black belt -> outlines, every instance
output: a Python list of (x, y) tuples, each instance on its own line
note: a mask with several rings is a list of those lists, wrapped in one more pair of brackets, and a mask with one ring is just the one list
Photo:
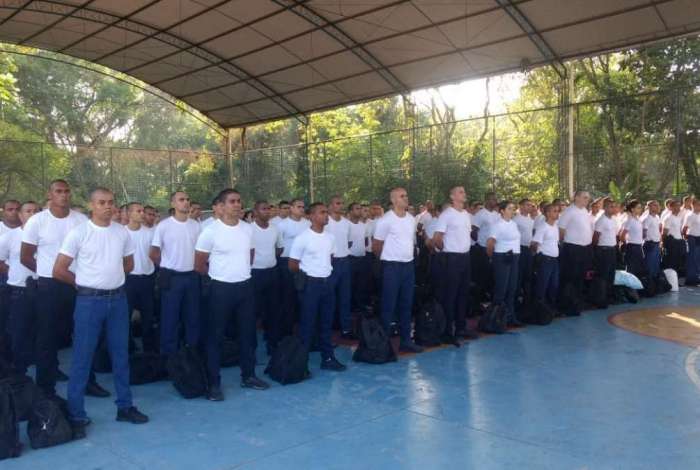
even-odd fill
[(122, 295), (125, 291), (123, 286), (116, 289), (107, 290), (103, 289), (97, 289), (86, 287), (77, 286), (77, 295), (83, 296), (87, 296), (108, 297)]
[(195, 271), (194, 270), (188, 271), (178, 271), (167, 268), (161, 268), (161, 271), (167, 271), (170, 275), (175, 276), (180, 276), (191, 275), (195, 273)]
[(652, 244), (657, 245), (661, 242), (657, 241), (654, 241), (648, 240), (643, 243), (645, 244)]
[(310, 280), (321, 282), (329, 282), (331, 276), (325, 277), (317, 277), (306, 275), (307, 279)]
[(600, 250), (614, 250), (617, 248), (614, 246), (597, 246), (596, 248)]
[(413, 263), (413, 260), (409, 261), (404, 261), (406, 262), (401, 261), (397, 261), (381, 260), (382, 263), (391, 264), (401, 265), (405, 265), (411, 263)]

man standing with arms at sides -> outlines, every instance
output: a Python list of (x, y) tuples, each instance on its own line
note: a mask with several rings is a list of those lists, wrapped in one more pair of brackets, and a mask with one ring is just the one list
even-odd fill
[(332, 234), (335, 240), (336, 246), (332, 262), (333, 266), (331, 281), (334, 285), (335, 291), (336, 309), (339, 319), (342, 337), (346, 339), (357, 339), (352, 330), (351, 307), (351, 295), (352, 287), (351, 282), (352, 274), (349, 256), (350, 234), (351, 224), (343, 215), (343, 199), (338, 195), (332, 197), (328, 206), (329, 220), (324, 230)]
[[(57, 349), (60, 341), (65, 341), (73, 329), (73, 312), (75, 308), (76, 295), (73, 287), (53, 278), (53, 268), (64, 240), (68, 233), (74, 228), (87, 222), (86, 216), (70, 210), (71, 190), (67, 182), (61, 179), (50, 182), (48, 194), (48, 208), (31, 217), (26, 223), (23, 232), (20, 260), (25, 267), (38, 275), (36, 299), (36, 379), (37, 384), (47, 397), (55, 397), (55, 386), (58, 375), (61, 380), (67, 380), (66, 376), (58, 370)], [(110, 394), (97, 384), (94, 373), (90, 372), (90, 376), (86, 391), (89, 396), (106, 397)]]
[[(306, 348), (310, 349), (314, 332), (319, 331), (321, 358), (321, 369), (336, 371), (343, 371), (347, 368), (335, 358), (331, 337), (331, 333), (335, 306), (335, 290), (331, 280), (332, 270), (332, 259), (336, 245), (333, 235), (324, 229), (328, 221), (328, 212), (324, 203), (314, 203), (309, 207), (311, 225), (295, 238), (290, 251), (288, 262), (289, 270), (304, 279), (303, 286), (299, 293), (301, 300), (301, 310), (299, 335)], [(319, 328), (315, 327), (318, 320)]]
[(663, 263), (664, 267), (674, 269), (680, 278), (684, 274), (683, 257), (685, 246), (681, 231), (683, 223), (680, 217), (680, 203), (676, 200), (671, 200), (669, 212), (662, 219), (662, 229), (664, 254), (663, 255)]
[(221, 388), (220, 367), (220, 345), (223, 340), (227, 324), (235, 318), (240, 349), (241, 387), (259, 390), (267, 389), (270, 385), (255, 376), (256, 319), (254, 308), (254, 292), (251, 277), (251, 264), (254, 257), (254, 249), (252, 243), (252, 227), (241, 220), (242, 212), (242, 203), (240, 194), (235, 189), (224, 189), (219, 196), (223, 204), (223, 216), (202, 232), (197, 241), (195, 255), (195, 268), (201, 275), (208, 275), (212, 279), (206, 326), (205, 341), (209, 387), (207, 398), (211, 401), (224, 401), (224, 395)]
[(441, 212), (436, 225), (433, 240), (434, 247), (441, 252), (441, 272), (438, 277), (442, 280), (442, 286), (435, 286), (443, 292), (439, 296), (442, 300), (447, 322), (443, 339), (444, 343), (459, 346), (459, 341), (456, 337), (464, 337), (468, 339), (476, 339), (479, 335), (467, 328), (466, 319), (466, 314), (470, 305), (469, 296), (471, 267), (469, 254), (470, 250), (471, 216), (465, 208), (466, 194), (462, 185), (451, 188), (449, 196), (452, 205)]
[(170, 197), (173, 215), (159, 223), (154, 232), (149, 255), (155, 265), (160, 266), (158, 282), (161, 294), (160, 343), (160, 352), (168, 356), (174, 354), (178, 347), (178, 328), (181, 317), (183, 319), (186, 343), (192, 346), (197, 346), (200, 338), (200, 277), (194, 270), (194, 254), (196, 241), (200, 231), (198, 223), (189, 218), (190, 208), (190, 199), (186, 192), (176, 191)]
[(369, 292), (368, 285), (370, 269), (366, 255), (366, 223), (362, 221), (362, 206), (358, 203), (354, 202), (349, 205), (348, 212), (348, 217), (350, 224), (350, 253), (352, 297), (352, 307), (353, 311), (359, 311), (365, 309), (369, 304)]
[(382, 266), (381, 314), (384, 327), (388, 335), (395, 310), (399, 316), (400, 338), (400, 351), (418, 353), (424, 350), (411, 340), (411, 316), (415, 284), (414, 251), (415, 219), (407, 213), (408, 201), (406, 189), (398, 187), (391, 191), (390, 196), (393, 208), (377, 221), (373, 239), (373, 251), (376, 257), (381, 260)]
[[(110, 190), (98, 187), (90, 195), (91, 220), (70, 230), (64, 241), (53, 268), (54, 278), (76, 290), (77, 294), (74, 316), (74, 343), (70, 377), (68, 385), (68, 404), (69, 418), (73, 427), (74, 438), (78, 439), (86, 437), (85, 428), (90, 422), (84, 407), (84, 397), (94, 353), (103, 328), (105, 330), (117, 397), (116, 404), (118, 409), (116, 420), (139, 424), (147, 423), (148, 417), (133, 406), (129, 380), (128, 340), (129, 324), (127, 301), (124, 288), (125, 274), (132, 270), (134, 247), (124, 227), (111, 221), (112, 212), (114, 208), (114, 196)], [(75, 274), (68, 269), (75, 261)]]
[(495, 193), (488, 191), (485, 195), (484, 204), (482, 208), (478, 210), (472, 218), (472, 229), (476, 234), (476, 243), (471, 257), (472, 269), (477, 293), (479, 296), (478, 302), (484, 300), (486, 295), (492, 291), (493, 283), (493, 270), (486, 252), (487, 241), (490, 234), (490, 227), (494, 225), (501, 219), (497, 208), (498, 204)]
[(281, 320), (280, 315), (281, 311), (278, 294), (279, 290), (279, 271), (277, 267), (277, 256), (282, 249), (275, 248), (279, 234), (277, 227), (270, 222), (269, 204), (265, 201), (257, 201), (254, 206), (254, 213), (255, 219), (252, 225), (252, 247), (255, 253), (251, 272), (255, 298), (255, 304), (256, 318), (262, 319), (265, 330), (268, 354), (272, 355), (281, 338)]
[(644, 245), (643, 243), (644, 258), (648, 273), (651, 279), (657, 279), (661, 271), (661, 256), (660, 252), (661, 230), (661, 221), (659, 217), (660, 206), (657, 200), (650, 200), (647, 204), (647, 214), (642, 219), (643, 233)]
[(212, 211), (212, 215), (201, 223), (201, 230), (203, 230), (212, 223), (219, 219), (223, 214), (223, 203), (219, 200), (218, 195), (214, 198), (211, 204)]
[(369, 206), (369, 217), (366, 223), (366, 236), (367, 242), (366, 251), (366, 255), (368, 259), (368, 265), (371, 270), (371, 275), (369, 289), (370, 298), (379, 297), (381, 290), (381, 267), (380, 260), (373, 255), (372, 248), (372, 241), (377, 221), (383, 216), (383, 209), (379, 200), (373, 200)]
[[(0, 270), (0, 358), (5, 358), (9, 363), (10, 357), (3, 357), (10, 354), (10, 338), (7, 328), (9, 316), (9, 288), (7, 284), (7, 272)], [(3, 219), (0, 225), (0, 237), (6, 233), (20, 228), (22, 224), (19, 217), (20, 203), (16, 200), (7, 200), (3, 206)]]
[(532, 237), (534, 233), (534, 220), (531, 216), (533, 203), (529, 199), (525, 198), (519, 201), (519, 212), (512, 218), (517, 226), (520, 233), (520, 245), (521, 247), (519, 259), (519, 292), (522, 292), (524, 300), (527, 302), (531, 297), (532, 285), (533, 261), (533, 256), (530, 248)]
[(587, 209), (590, 198), (590, 194), (586, 191), (579, 190), (574, 193), (572, 204), (564, 210), (559, 219), (560, 232), (563, 243), (561, 253), (561, 266), (562, 290), (570, 285), (573, 293), (577, 298), (572, 301), (581, 301), (583, 297), (583, 291), (586, 267), (589, 263), (590, 252), (593, 236), (593, 226)]
[(281, 336), (291, 335), (298, 311), (298, 297), (294, 285), (294, 280), (293, 275), (289, 269), (289, 260), (290, 252), (293, 242), (296, 237), (310, 226), (310, 222), (305, 217), (305, 205), (303, 199), (295, 198), (290, 203), (290, 216), (278, 223), (277, 228), (279, 233), (278, 238), (277, 247), (282, 249), (278, 263), (280, 288), (281, 324)]
[(593, 241), (594, 249), (594, 265), (597, 276), (601, 278), (605, 281), (608, 298), (613, 298), (613, 294), (617, 251), (617, 225), (614, 218), (618, 211), (617, 203), (609, 198), (603, 199), (603, 213), (596, 221), (594, 227)]
[[(17, 373), (25, 375), (32, 362), (35, 346), (34, 335), (36, 319), (35, 300), (36, 294), (35, 289), (36, 275), (21, 264), (20, 255), (23, 232), (23, 224), (40, 209), (33, 200), (20, 205), (19, 217), (22, 224), (15, 229), (4, 232), (0, 237), (0, 271), (7, 275), (7, 296), (0, 307), (5, 310), (7, 317), (7, 322), (2, 331), (7, 333), (3, 341), (7, 341), (4, 347), (11, 350), (11, 358), (6, 358), (8, 362), (12, 362)], [(30, 277), (31, 281), (26, 283)]]
[(149, 253), (153, 237), (154, 229), (146, 227), (143, 223), (144, 215), (144, 208), (139, 202), (133, 202), (127, 205), (129, 220), (127, 227), (128, 234), (134, 247), (134, 252), (133, 256), (134, 264), (133, 270), (127, 275), (125, 285), (128, 307), (129, 319), (136, 308), (141, 316), (143, 350), (147, 352), (154, 352), (158, 351), (154, 327), (154, 300), (155, 266), (149, 257)]
[(147, 228), (154, 228), (156, 224), (157, 212), (155, 208), (147, 204), (144, 208), (143, 225)]
[(278, 215), (270, 219), (270, 223), (276, 226), (280, 222), (288, 217), (290, 213), (290, 204), (287, 200), (283, 200), (279, 202)]

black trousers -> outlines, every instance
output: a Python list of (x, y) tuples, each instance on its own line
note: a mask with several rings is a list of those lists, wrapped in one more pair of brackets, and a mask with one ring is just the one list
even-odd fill
[(606, 281), (608, 297), (612, 297), (613, 292), (616, 264), (617, 252), (616, 247), (596, 246), (594, 250), (594, 262), (596, 275)]
[(668, 268), (676, 270), (680, 278), (685, 271), (683, 263), (685, 247), (685, 241), (681, 239), (676, 239), (668, 234), (663, 240), (663, 257), (662, 264), (665, 270)]
[(153, 274), (151, 275), (127, 275), (125, 285), (129, 315), (130, 317), (135, 309), (139, 310), (141, 317), (142, 341), (144, 351), (151, 352), (157, 352), (158, 346), (155, 332), (154, 319), (155, 304), (154, 297), (154, 288), (155, 278)]
[(36, 310), (35, 306), (36, 288), (23, 287), (15, 287), (9, 286), (9, 315), (8, 328), (11, 338), (13, 362), (15, 370), (21, 374), (26, 374), (30, 365), (34, 362), (35, 350), (37, 345), (35, 332), (36, 326)]
[(560, 256), (560, 274), (562, 291), (568, 285), (572, 286), (574, 294), (580, 299), (583, 298), (585, 275), (587, 268), (591, 265), (590, 254), (590, 247), (567, 243), (563, 243)]
[(0, 275), (0, 359), (11, 363), (11, 344), (9, 326), (9, 322), (10, 310), (9, 306), (10, 300), (10, 288), (6, 285), (7, 275)]
[(446, 320), (446, 334), (453, 335), (455, 331), (466, 330), (466, 316), (469, 305), (471, 269), (470, 254), (466, 253), (441, 253), (437, 259), (442, 282), (438, 289), (442, 292), (438, 296), (445, 312)]
[(487, 300), (493, 291), (494, 281), (493, 268), (491, 264), (485, 248), (477, 244), (472, 246), (470, 252), (471, 271), (475, 287), (475, 294), (478, 302)]
[(519, 260), (519, 291), (522, 295), (525, 301), (529, 300), (532, 296), (533, 284), (534, 258), (529, 246), (521, 245)]
[(279, 272), (276, 266), (265, 269), (252, 269), (251, 273), (254, 292), (254, 309), (256, 318), (262, 321), (268, 348), (268, 352), (274, 350), (282, 337), (282, 330), (281, 317), (282, 309), (279, 303)]
[(280, 257), (277, 265), (278, 273), (280, 308), (280, 333), (282, 337), (291, 335), (295, 325), (298, 321), (300, 311), (299, 300), (294, 284), (294, 278), (292, 273), (288, 267), (288, 257)]
[(350, 256), (351, 278), (351, 306), (353, 311), (358, 311), (367, 307), (370, 303), (370, 289), (371, 267), (371, 262), (369, 258), (365, 256)]
[(646, 275), (646, 269), (643, 252), (641, 244), (631, 244), (627, 243), (624, 248), (624, 253), (625, 267), (627, 272), (631, 273), (640, 278)]

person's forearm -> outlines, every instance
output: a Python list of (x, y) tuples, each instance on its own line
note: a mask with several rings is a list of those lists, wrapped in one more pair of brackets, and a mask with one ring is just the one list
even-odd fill
[(76, 286), (74, 273), (68, 270), (60, 269), (56, 270), (56, 268), (53, 272), (53, 277), (57, 280), (75, 287)]

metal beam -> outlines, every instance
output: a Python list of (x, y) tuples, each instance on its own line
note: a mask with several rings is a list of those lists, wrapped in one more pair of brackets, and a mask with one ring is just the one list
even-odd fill
[(88, 0), (79, 5), (75, 6), (72, 10), (70, 10), (60, 15), (58, 19), (46, 25), (45, 26), (29, 36), (24, 38), (17, 43), (18, 45), (22, 45), (47, 31), (51, 29), (66, 19), (72, 16), (76, 12), (85, 8), (96, 0)]
[(498, 5), (503, 9), (528, 37), (545, 59), (549, 61), (554, 69), (563, 80), (567, 75), (567, 70), (557, 54), (531, 22), (513, 2), (512, 0), (495, 0)]

